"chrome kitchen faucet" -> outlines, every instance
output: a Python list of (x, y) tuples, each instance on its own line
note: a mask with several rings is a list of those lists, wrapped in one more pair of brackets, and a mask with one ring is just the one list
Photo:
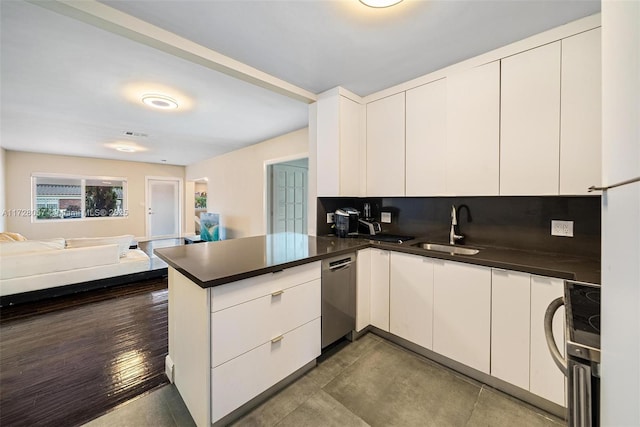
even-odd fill
[[(451, 218), (450, 239), (449, 243), (454, 246), (458, 242), (463, 245), (465, 236), (460, 233), (455, 205), (451, 205)], [(462, 211), (462, 208), (466, 208), (467, 214), (467, 219), (469, 223), (472, 219), (468, 205), (463, 204), (458, 207), (458, 211)]]

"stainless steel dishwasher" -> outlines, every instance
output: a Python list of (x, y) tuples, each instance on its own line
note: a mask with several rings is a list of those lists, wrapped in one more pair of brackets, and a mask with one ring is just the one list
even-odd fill
[(321, 343), (322, 349), (346, 335), (351, 340), (351, 334), (355, 327), (356, 301), (356, 255), (353, 253), (322, 260), (322, 303), (321, 308), (322, 324)]

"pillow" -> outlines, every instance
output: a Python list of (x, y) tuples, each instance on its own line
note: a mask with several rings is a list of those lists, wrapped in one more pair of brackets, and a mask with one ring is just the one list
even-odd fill
[(133, 235), (120, 235), (122, 236), (106, 237), (84, 238), (72, 238), (66, 240), (66, 249), (74, 248), (96, 246), (113, 244), (117, 244), (119, 247), (119, 256), (123, 257), (127, 255), (129, 248), (134, 237)]
[(55, 250), (60, 250), (65, 248), (65, 239), (61, 238), (53, 238), (55, 239), (37, 240), (14, 241), (6, 242), (0, 242), (0, 255), (10, 255), (34, 252), (39, 252)]
[(7, 232), (3, 232), (1, 233), (0, 234), (0, 242), (9, 241), (23, 241), (27, 240), (25, 237), (18, 233)]

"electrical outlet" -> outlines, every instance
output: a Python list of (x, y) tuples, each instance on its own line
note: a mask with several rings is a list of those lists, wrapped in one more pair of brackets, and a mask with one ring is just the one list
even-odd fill
[(327, 224), (335, 223), (334, 222), (334, 213), (332, 212), (326, 214), (326, 220)]
[(381, 212), (381, 222), (384, 223), (391, 223), (391, 213), (389, 212)]
[(551, 225), (551, 235), (556, 236), (573, 237), (573, 225), (574, 225), (573, 221), (552, 220)]

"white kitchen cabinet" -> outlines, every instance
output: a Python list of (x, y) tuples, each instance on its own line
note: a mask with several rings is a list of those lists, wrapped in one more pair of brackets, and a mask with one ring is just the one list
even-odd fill
[(499, 176), (500, 70), (500, 63), (496, 61), (447, 76), (446, 113), (446, 181), (447, 193), (451, 195), (498, 195)]
[(215, 422), (239, 407), (268, 388), (282, 380), (315, 358), (320, 354), (320, 341), (321, 321), (319, 317), (267, 342), (211, 370), (211, 401), (212, 421)]
[[(565, 395), (565, 377), (555, 364), (547, 347), (544, 330), (544, 315), (549, 304), (558, 297), (563, 296), (564, 288), (564, 283), (562, 279), (558, 279), (538, 276), (531, 276), (531, 290), (530, 375), (530, 386), (529, 391), (562, 406), (566, 406)], [(564, 307), (560, 307), (553, 319), (553, 333), (559, 350), (564, 356), (565, 350), (565, 341), (564, 337), (565, 323)]]
[(446, 79), (441, 79), (407, 91), (406, 98), (406, 196), (433, 196), (446, 195), (447, 147), (446, 131), (447, 127), (446, 117), (447, 93), (447, 86)]
[(560, 42), (555, 42), (502, 59), (501, 82), (500, 153), (500, 195), (551, 195), (558, 194), (559, 186), (560, 120), (560, 84), (561, 50)]
[(371, 249), (370, 256), (371, 254), (370, 311), (370, 315), (371, 325), (388, 332), (389, 326), (389, 251), (376, 249)]
[(218, 421), (259, 394), (313, 361), (321, 353), (321, 263), (318, 261), (206, 289), (200, 287), (174, 269), (169, 268), (169, 356), (175, 367), (173, 371), (174, 382), (197, 425), (204, 426)]
[(371, 253), (371, 249), (365, 249), (357, 252), (357, 274), (356, 297), (356, 331), (360, 331), (366, 327), (371, 323)]
[(366, 145), (365, 137), (365, 107), (351, 98), (356, 98), (341, 88), (336, 88), (319, 95), (317, 103), (316, 116), (316, 124), (317, 194), (320, 197), (350, 196), (354, 197), (365, 196), (365, 162)]
[(561, 104), (560, 149), (560, 194), (587, 194), (588, 186), (601, 184), (602, 142), (601, 110), (602, 106), (601, 93), (601, 29), (597, 28), (562, 40)]
[(491, 269), (484, 267), (454, 262), (434, 260), (434, 307), (433, 330), (433, 350), (438, 353), (489, 375), (490, 369), (491, 299)]
[(518, 272), (492, 269), (491, 337), (491, 375), (528, 391), (529, 389), (530, 320), (530, 306), (531, 278), (530, 274)]
[(396, 252), (392, 252), (390, 256), (390, 307), (389, 311), (390, 315), (389, 323), (391, 333), (428, 349), (432, 349), (433, 313), (433, 262), (427, 257)]
[[(312, 319), (320, 317), (320, 306), (318, 302), (321, 298), (321, 287), (320, 278), (315, 280), (267, 295), (212, 313), (211, 322), (211, 341), (212, 367), (215, 367), (252, 349), (269, 341), (273, 338), (282, 335)], [(235, 325), (231, 329), (228, 325)], [(258, 323), (255, 319), (261, 319)]]
[(366, 104), (366, 192), (368, 196), (405, 196), (405, 94), (403, 92)]

